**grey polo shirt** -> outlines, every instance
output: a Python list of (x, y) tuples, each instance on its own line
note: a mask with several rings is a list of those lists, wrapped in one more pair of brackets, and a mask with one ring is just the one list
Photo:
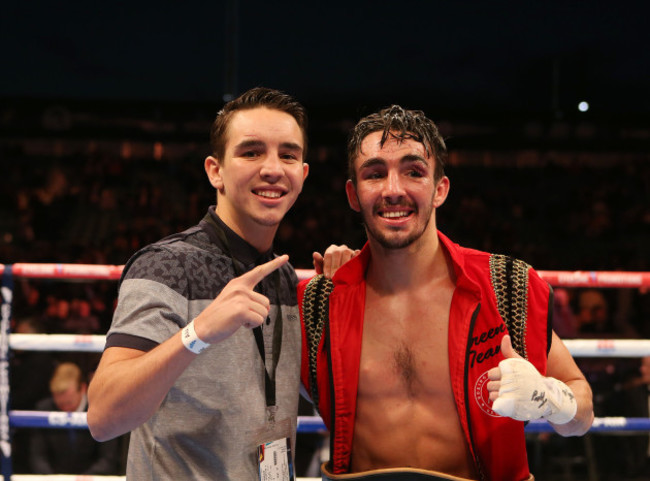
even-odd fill
[[(158, 411), (146, 422), (131, 433), (127, 467), (128, 481), (151, 480), (228, 480), (237, 481), (257, 479), (256, 445), (255, 434), (264, 425), (266, 413), (264, 367), (253, 333), (250, 329), (240, 328), (229, 338), (208, 348), (199, 355), (178, 379), (167, 395)], [(238, 263), (237, 272), (244, 272), (271, 259), (273, 255), (270, 251), (261, 255), (222, 222), (211, 207), (203, 221), (196, 226), (146, 247), (134, 255), (126, 265), (119, 288), (118, 303), (105, 347), (119, 346), (148, 351), (172, 336), (205, 309), (235, 275), (233, 260)], [(267, 364), (272, 357), (272, 340), (278, 308), (283, 321), (280, 355), (276, 371), (277, 420), (289, 418), (295, 427), (298, 405), (301, 338), (296, 293), (297, 278), (292, 266), (286, 265), (279, 269), (279, 276), (269, 276), (257, 286), (271, 301), (271, 313), (263, 327)], [(295, 434), (291, 443), (295, 449)]]

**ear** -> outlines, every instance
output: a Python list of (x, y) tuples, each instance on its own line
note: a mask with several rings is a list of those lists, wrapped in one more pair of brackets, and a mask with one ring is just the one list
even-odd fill
[(356, 212), (360, 212), (360, 206), (357, 195), (355, 186), (351, 179), (348, 179), (345, 186), (346, 193), (350, 207)]
[(303, 182), (307, 177), (309, 173), (309, 164), (303, 162)]
[(208, 156), (205, 160), (204, 165), (205, 170), (209, 180), (212, 186), (219, 191), (222, 191), (223, 187), (223, 180), (221, 174), (221, 167), (220, 163), (218, 159), (212, 156)]
[(444, 176), (438, 181), (438, 184), (436, 185), (435, 196), (434, 194), (433, 204), (434, 208), (440, 207), (445, 201), (448, 195), (450, 187), (450, 181), (448, 177)]

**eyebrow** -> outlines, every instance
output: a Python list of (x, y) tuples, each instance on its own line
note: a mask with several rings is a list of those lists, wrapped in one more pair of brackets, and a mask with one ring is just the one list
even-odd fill
[[(236, 145), (235, 149), (255, 148), (262, 147), (266, 147), (266, 143), (263, 141), (255, 139), (248, 139), (250, 140), (245, 140)], [(294, 151), (303, 152), (303, 147), (296, 143), (292, 142), (280, 142), (280, 148)]]
[(251, 140), (245, 140), (236, 145), (235, 144), (235, 149), (242, 149), (256, 147), (264, 147), (265, 143), (259, 140), (249, 139)]
[[(408, 154), (400, 159), (400, 166), (409, 163), (419, 163), (428, 166), (430, 165), (425, 158), (419, 155), (413, 154)], [(370, 168), (379, 165), (385, 165), (386, 161), (380, 157), (374, 157), (364, 161), (360, 166), (359, 169)]]
[(303, 152), (303, 148), (301, 145), (291, 142), (284, 142), (280, 144), (280, 147), (285, 149), (297, 151)]

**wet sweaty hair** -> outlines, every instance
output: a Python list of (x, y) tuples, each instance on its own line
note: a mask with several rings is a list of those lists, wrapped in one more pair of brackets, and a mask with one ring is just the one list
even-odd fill
[(307, 152), (307, 114), (305, 108), (295, 99), (291, 96), (278, 90), (261, 87), (257, 87), (247, 91), (240, 96), (226, 104), (217, 114), (210, 131), (210, 142), (213, 156), (223, 162), (228, 132), (228, 127), (233, 115), (238, 111), (249, 110), (262, 107), (287, 113), (295, 119), (301, 131), (303, 138), (303, 162)]
[(363, 141), (369, 134), (379, 131), (383, 132), (380, 144), (382, 148), (389, 137), (396, 138), (402, 141), (409, 139), (415, 140), (423, 145), (427, 154), (435, 159), (434, 179), (437, 183), (444, 175), (444, 167), (447, 157), (447, 149), (444, 141), (435, 123), (426, 117), (421, 110), (407, 110), (398, 105), (393, 105), (377, 112), (362, 118), (352, 130), (348, 139), (348, 176), (356, 185), (356, 173), (354, 167), (354, 161), (361, 152), (361, 145)]

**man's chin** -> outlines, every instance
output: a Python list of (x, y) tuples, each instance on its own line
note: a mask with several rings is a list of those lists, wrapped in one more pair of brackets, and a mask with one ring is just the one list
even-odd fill
[(277, 228), (282, 220), (283, 216), (271, 215), (273, 216), (265, 216), (257, 217), (254, 219), (257, 224), (261, 226), (266, 227), (272, 228), (273, 227)]
[(381, 246), (386, 249), (393, 250), (397, 250), (409, 247), (416, 240), (413, 238), (400, 239), (398, 240), (394, 239), (378, 238), (377, 240)]
[(383, 233), (378, 233), (370, 231), (367, 231), (369, 237), (374, 238), (384, 249), (396, 250), (408, 247), (414, 243), (420, 236), (412, 234), (408, 235), (387, 235)]

